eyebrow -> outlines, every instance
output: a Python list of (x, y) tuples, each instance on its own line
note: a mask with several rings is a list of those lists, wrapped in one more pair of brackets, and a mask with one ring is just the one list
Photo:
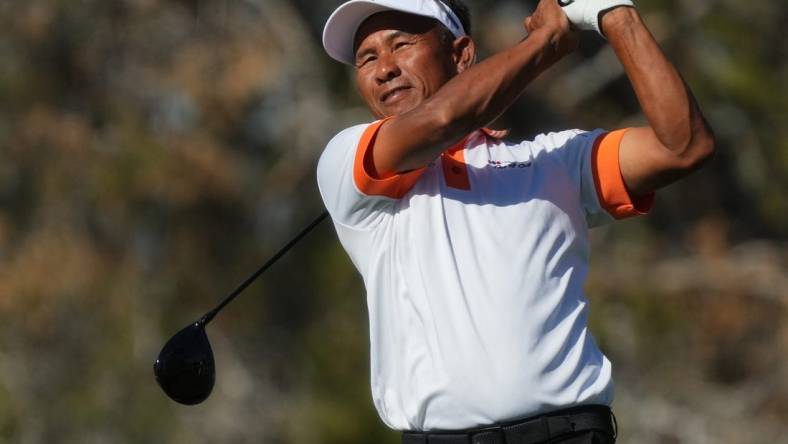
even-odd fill
[[(404, 36), (409, 36), (413, 34), (398, 30), (394, 30), (387, 34), (384, 39), (387, 44), (399, 37)], [(374, 49), (370, 47), (367, 47), (356, 54), (355, 60), (357, 61), (362, 58), (366, 55), (374, 52)]]

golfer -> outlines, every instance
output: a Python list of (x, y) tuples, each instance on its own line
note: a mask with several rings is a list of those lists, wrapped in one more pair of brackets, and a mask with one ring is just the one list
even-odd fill
[[(658, 46), (629, 0), (541, 0), (525, 24), (527, 38), (477, 64), (468, 8), (457, 0), (352, 0), (338, 7), (326, 23), (322, 41), (329, 56), (353, 67), (358, 91), (376, 120), (344, 129), (327, 144), (318, 164), (318, 186), (342, 244), (362, 276), (366, 288), (370, 322), (372, 396), (378, 412), (387, 425), (403, 432), (403, 443), (443, 444), (614, 443), (616, 431), (610, 408), (614, 396), (610, 364), (587, 329), (588, 302), (583, 287), (589, 264), (589, 227), (649, 212), (656, 191), (700, 167), (714, 152), (714, 138), (686, 84)], [(611, 44), (636, 93), (648, 125), (605, 131), (567, 130), (513, 143), (485, 127), (505, 111), (534, 79), (577, 47), (577, 30), (596, 30)]]

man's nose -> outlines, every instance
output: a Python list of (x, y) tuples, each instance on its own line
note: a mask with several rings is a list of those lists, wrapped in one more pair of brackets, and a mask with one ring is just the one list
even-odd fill
[(379, 56), (377, 67), (376, 77), (379, 83), (385, 83), (401, 75), (401, 71), (393, 54), (384, 54)]

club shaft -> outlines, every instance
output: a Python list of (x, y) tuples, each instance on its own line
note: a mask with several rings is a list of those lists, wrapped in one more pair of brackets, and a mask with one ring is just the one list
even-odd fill
[(204, 315), (198, 322), (199, 324), (206, 325), (228, 304), (233, 300), (254, 281), (283, 256), (297, 243), (325, 219), (327, 218), (328, 212), (324, 211), (312, 222), (290, 241), (285, 245), (256, 271), (251, 275), (231, 293), (216, 307)]

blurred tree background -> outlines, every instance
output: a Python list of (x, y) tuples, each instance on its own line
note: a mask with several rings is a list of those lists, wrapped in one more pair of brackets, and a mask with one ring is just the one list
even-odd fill
[[(328, 223), (321, 227), (223, 313), (209, 328), (217, 361), (217, 386), (210, 399), (197, 407), (185, 407), (168, 400), (154, 382), (151, 365), (162, 344), (177, 330), (199, 317), (322, 209), (315, 181), (315, 163), (325, 143), (341, 128), (371, 119), (355, 93), (351, 71), (325, 56), (319, 41), (323, 23), (340, 0), (1, 0), (0, 5), (0, 443), (398, 443), (398, 436), (380, 424), (369, 395), (367, 318), (362, 283)], [(704, 171), (661, 192), (652, 216), (595, 230), (589, 290), (593, 331), (614, 364), (622, 443), (788, 443), (788, 87), (787, 3), (780, 1), (694, 0), (639, 0), (642, 15), (695, 92), (719, 139), (718, 155)], [(543, 75), (498, 123), (520, 137), (562, 128), (620, 127), (643, 122), (634, 96), (612, 52), (599, 37), (586, 35), (580, 50)], [(474, 13), (476, 38), (486, 55), (517, 42), (523, 36), (521, 21), (535, 5), (535, 0), (468, 1)]]

